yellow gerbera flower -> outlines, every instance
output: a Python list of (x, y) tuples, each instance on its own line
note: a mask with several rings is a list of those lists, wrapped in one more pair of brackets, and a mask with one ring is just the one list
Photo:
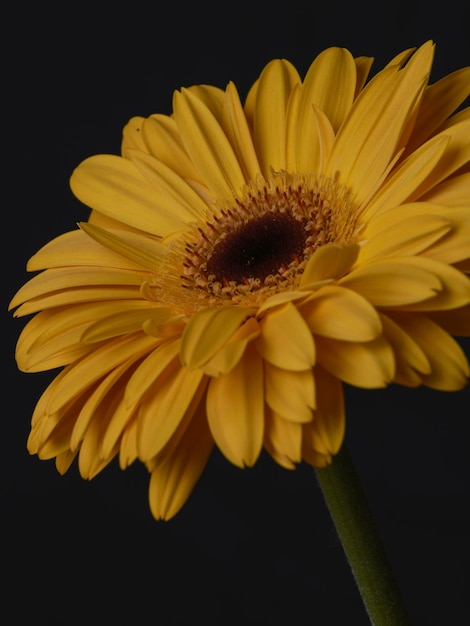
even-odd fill
[(403, 51), (369, 81), (372, 58), (354, 58), (348, 50), (336, 47), (325, 50), (312, 63), (303, 80), (288, 60), (272, 60), (263, 70), (242, 103), (233, 82), (225, 90), (202, 84), (175, 92), (172, 116), (133, 117), (123, 131), (122, 156), (100, 155), (87, 159), (72, 173), (71, 186), (75, 196), (92, 209), (89, 221), (48, 243), (28, 262), (29, 271), (42, 270), (19, 290), (11, 304), (18, 316), (34, 314), (17, 341), (17, 363), (24, 372), (63, 368), (37, 402), (28, 449), (44, 459), (56, 457), (57, 470), (64, 473), (77, 455), (81, 476), (91, 479), (117, 455), (122, 469), (139, 458), (150, 471), (149, 501), (154, 518), (171, 518), (185, 502), (202, 471), (215, 443), (228, 460), (240, 467), (253, 465), (264, 447), (280, 465), (293, 469), (301, 460), (319, 468), (329, 464), (342, 445), (345, 428), (342, 382), (364, 388), (381, 388), (391, 383), (447, 390), (459, 390), (467, 381), (470, 366), (453, 336), (469, 334), (470, 295), (470, 108), (458, 110), (469, 94), (470, 68), (461, 69), (429, 85), (435, 45), (429, 41), (417, 49)]

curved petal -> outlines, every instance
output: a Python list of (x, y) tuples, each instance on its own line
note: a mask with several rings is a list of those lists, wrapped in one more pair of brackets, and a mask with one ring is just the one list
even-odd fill
[(315, 406), (315, 382), (312, 370), (294, 371), (279, 368), (267, 362), (265, 365), (265, 392), (267, 405), (272, 409), (274, 413), (287, 420), (300, 423), (312, 420), (312, 410)]
[(264, 176), (269, 178), (272, 170), (276, 171), (285, 170), (286, 166), (286, 137), (287, 109), (290, 95), (296, 85), (300, 83), (300, 77), (294, 66), (286, 60), (272, 60), (263, 70), (257, 83), (253, 125), (255, 147)]
[(139, 408), (137, 429), (137, 444), (139, 457), (142, 461), (147, 462), (160, 452), (169, 441), (183, 419), (195, 396), (199, 394), (203, 380), (203, 372), (199, 370), (190, 370), (181, 366), (178, 359), (174, 359), (157, 379), (151, 389), (152, 393), (146, 394)]
[(272, 458), (280, 465), (286, 469), (295, 469), (297, 463), (301, 462), (302, 432), (302, 427), (300, 423), (295, 423), (284, 419), (268, 409), (266, 412), (265, 421), (264, 446)]
[(339, 180), (355, 191), (355, 198), (359, 205), (368, 197), (371, 189), (393, 159), (399, 146), (402, 134), (428, 79), (432, 60), (433, 46), (428, 42), (416, 51), (404, 68), (399, 71), (399, 67), (395, 65), (387, 67), (374, 77), (365, 88), (355, 102), (353, 108), (339, 131), (326, 168), (326, 174), (330, 176), (339, 175)]
[(435, 389), (445, 391), (454, 391), (462, 389), (467, 384), (470, 373), (469, 364), (464, 352), (457, 342), (445, 331), (433, 321), (424, 315), (403, 313), (403, 314), (394, 313), (393, 319), (421, 348), (429, 362), (431, 368), (431, 372), (422, 376), (423, 384)]
[(166, 198), (159, 193), (158, 187), (152, 187), (132, 162), (121, 157), (110, 155), (96, 155), (85, 160), (75, 169), (71, 176), (70, 183), (74, 195), (86, 205), (116, 220), (152, 234), (162, 236), (179, 228), (193, 218), (184, 206)]
[(192, 222), (207, 211), (207, 205), (187, 181), (165, 164), (144, 152), (133, 150), (128, 150), (128, 159), (134, 164), (142, 175), (147, 179), (150, 186), (158, 188), (159, 194), (166, 199), (167, 202), (176, 204), (183, 209), (191, 217)]
[(356, 261), (360, 248), (357, 244), (338, 244), (332, 243), (319, 247), (309, 260), (301, 279), (299, 287), (302, 289), (307, 289), (312, 285), (328, 279), (337, 279), (343, 276), (349, 271)]
[(423, 351), (410, 335), (405, 332), (402, 327), (393, 320), (393, 315), (391, 317), (381, 314), (384, 335), (389, 342), (395, 355), (396, 369), (394, 382), (405, 386), (414, 387), (422, 384), (422, 379), (423, 375), (428, 375), (431, 371), (431, 366), (428, 359)]
[(149, 487), (149, 503), (151, 511), (155, 519), (169, 520), (179, 511), (190, 495), (208, 461), (214, 445), (210, 431), (208, 427), (203, 405), (193, 417), (188, 428), (185, 432), (173, 454), (152, 470)]
[[(344, 48), (336, 47), (330, 47), (319, 54), (309, 68), (304, 79), (299, 114), (299, 133), (297, 139), (305, 142), (309, 134), (307, 130), (311, 122), (310, 117), (312, 104), (316, 105), (328, 118), (336, 134), (350, 110), (354, 100), (356, 85), (356, 64), (350, 52)], [(303, 131), (305, 123), (305, 134)]]
[(229, 373), (210, 380), (207, 395), (207, 417), (212, 435), (217, 445), (226, 458), (235, 465), (241, 467), (254, 465), (260, 454), (262, 447), (264, 432), (264, 397), (263, 366), (262, 359), (254, 348), (249, 345), (241, 360)]
[(344, 439), (345, 431), (345, 410), (342, 382), (319, 366), (315, 366), (314, 374), (318, 391), (318, 404), (312, 421), (303, 425), (303, 456), (309, 463), (312, 452), (323, 455), (327, 459), (338, 452)]
[(359, 293), (375, 306), (390, 307), (401, 306), (426, 300), (436, 295), (442, 288), (442, 284), (435, 272), (435, 268), (423, 267), (423, 259), (419, 257), (400, 257), (398, 258), (386, 259), (369, 263), (356, 269), (339, 281), (339, 284)]
[(307, 325), (296, 307), (291, 302), (274, 309), (270, 310), (261, 321), (261, 335), (256, 341), (257, 349), (266, 361), (281, 368), (296, 371), (305, 370), (311, 367), (315, 361), (315, 347), (312, 335)]
[(186, 327), (182, 336), (181, 355), (182, 363), (190, 368), (198, 368), (208, 361), (224, 346), (243, 323), (254, 312), (250, 309), (242, 307), (222, 307), (220, 308), (209, 308), (201, 309), (193, 315)]
[(452, 225), (449, 219), (439, 215), (422, 214), (406, 217), (401, 221), (396, 220), (385, 229), (381, 230), (367, 239), (365, 244), (361, 248), (358, 260), (358, 265), (362, 265), (368, 262), (397, 256), (409, 256), (418, 255), (437, 242), (441, 240), (452, 231)]
[(338, 340), (316, 336), (318, 363), (331, 374), (342, 381), (361, 388), (381, 388), (386, 386), (394, 379), (395, 371), (395, 363), (392, 348), (386, 339), (381, 336), (371, 341), (358, 343)]
[(255, 180), (257, 176), (261, 173), (261, 170), (253, 143), (251, 132), (235, 85), (231, 81), (227, 87), (223, 104), (223, 126), (232, 146), (243, 171), (246, 181)]
[(368, 341), (377, 337), (380, 333), (382, 328), (379, 316), (376, 310), (367, 300), (357, 293), (349, 289), (334, 285), (323, 287), (312, 295), (309, 299), (299, 306), (299, 310), (314, 335), (322, 335), (327, 337), (349, 341)]
[(199, 172), (201, 178), (219, 200), (224, 199), (232, 199), (241, 189), (245, 182), (244, 176), (232, 147), (229, 142), (219, 123), (209, 109), (192, 93), (186, 89), (174, 93), (174, 109), (176, 122), (185, 148)]
[[(107, 247), (96, 241), (81, 229), (65, 233), (55, 238), (42, 247), (27, 263), (27, 271), (36, 271), (48, 268), (69, 266), (74, 265), (101, 267), (120, 267), (124, 269), (143, 270), (141, 260), (131, 259)], [(141, 247), (148, 243), (148, 239), (140, 235)], [(155, 253), (160, 245), (155, 241)], [(87, 224), (88, 229), (93, 233), (93, 227)], [(127, 233), (123, 231), (121, 236), (126, 237)], [(150, 240), (152, 246), (154, 240)]]
[(446, 120), (451, 116), (470, 94), (470, 67), (466, 67), (453, 72), (447, 75), (432, 85), (429, 85), (424, 92), (420, 107), (419, 115), (416, 120), (411, 136), (406, 149), (410, 152), (414, 150), (426, 140), (431, 134), (435, 130)]
[(261, 331), (258, 321), (252, 317), (243, 324), (211, 359), (201, 367), (205, 374), (216, 377), (222, 374), (226, 374), (235, 367), (242, 357), (248, 344), (259, 336)]
[[(173, 171), (184, 179), (197, 180), (199, 176), (194, 165), (184, 147), (180, 137), (175, 118), (160, 114), (154, 114), (144, 120), (142, 124), (141, 135), (144, 145), (144, 150), (157, 159), (168, 166)], [(134, 148), (142, 149), (138, 145)], [(129, 144), (129, 148), (134, 147)]]

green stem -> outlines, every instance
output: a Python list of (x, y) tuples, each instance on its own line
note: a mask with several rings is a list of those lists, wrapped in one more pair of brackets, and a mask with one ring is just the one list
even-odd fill
[(315, 470), (318, 481), (354, 576), (372, 626), (410, 626), (403, 603), (371, 512), (354, 466), (345, 445), (341, 450), (335, 457), (332, 464), (328, 467)]

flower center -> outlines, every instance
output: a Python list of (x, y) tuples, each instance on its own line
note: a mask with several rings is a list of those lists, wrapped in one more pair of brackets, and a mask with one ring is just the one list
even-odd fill
[(306, 219), (296, 219), (289, 213), (269, 212), (259, 217), (246, 222), (230, 232), (216, 244), (207, 262), (207, 274), (222, 282), (244, 283), (248, 279), (259, 279), (264, 282), (268, 276), (277, 274), (292, 262), (297, 262), (304, 254), (306, 235)]
[(205, 221), (191, 226), (183, 235), (169, 244), (169, 255), (159, 277), (153, 283), (153, 299), (170, 304), (183, 312), (191, 313), (201, 307), (234, 304), (258, 306), (268, 297), (278, 292), (297, 288), (307, 262), (318, 247), (331, 242), (351, 242), (357, 240), (356, 211), (347, 188), (329, 178), (321, 178), (314, 175), (291, 175), (280, 171), (268, 179), (260, 178), (247, 186), (240, 198), (235, 198), (231, 206), (221, 206), (206, 216)]

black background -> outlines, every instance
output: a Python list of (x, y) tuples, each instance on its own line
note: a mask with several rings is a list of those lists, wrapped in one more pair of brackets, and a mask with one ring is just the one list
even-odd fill
[[(433, 38), (437, 45), (433, 80), (470, 63), (470, 46), (463, 2), (447, 2), (439, 6), (426, 2), (262, 2), (79, 2), (43, 1), (3, 3), (2, 36), (3, 179), (2, 326), (6, 380), (3, 386), (1, 480), (2, 560), (1, 611), (9, 624), (109, 624), (114, 623), (174, 625), (200, 623), (227, 626), (234, 624), (368, 626), (367, 619), (310, 467), (302, 465), (294, 473), (281, 469), (264, 455), (253, 469), (240, 471), (215, 453), (186, 506), (171, 522), (155, 522), (147, 504), (147, 472), (138, 464), (122, 473), (114, 463), (90, 483), (81, 479), (75, 466), (62, 478), (52, 464), (29, 456), (25, 447), (33, 406), (53, 374), (21, 374), (14, 363), (14, 344), (24, 323), (6, 312), (8, 301), (26, 279), (25, 262), (39, 247), (89, 215), (72, 195), (67, 182), (72, 170), (83, 158), (99, 152), (119, 153), (122, 128), (131, 116), (170, 112), (173, 90), (193, 84), (208, 83), (223, 87), (233, 79), (243, 95), (269, 59), (283, 56), (294, 63), (302, 75), (319, 52), (331, 44), (349, 48), (354, 55), (375, 56), (374, 73), (398, 52)], [(393, 387), (379, 391), (347, 390), (348, 442), (415, 626), (462, 624), (469, 615), (470, 576), (469, 515), (469, 389), (455, 393)]]

